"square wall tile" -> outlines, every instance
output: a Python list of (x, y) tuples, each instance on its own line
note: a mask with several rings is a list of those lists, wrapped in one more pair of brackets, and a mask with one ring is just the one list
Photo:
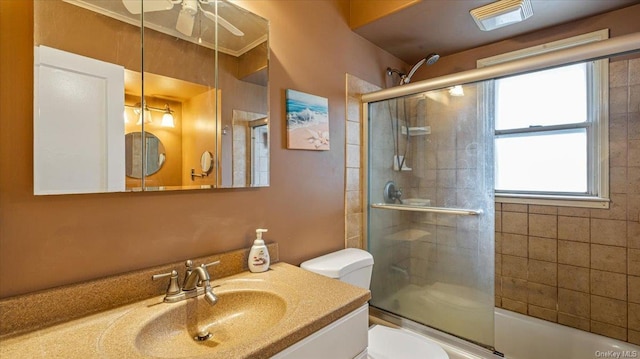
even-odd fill
[(591, 244), (591, 268), (613, 272), (622, 273), (626, 273), (627, 267), (627, 258), (626, 248), (622, 247), (610, 246), (595, 244)]
[(629, 294), (628, 298), (629, 302), (637, 303), (640, 304), (640, 277), (636, 276), (628, 276), (628, 284)]
[(628, 303), (628, 328), (633, 330), (640, 331), (640, 304), (632, 303)]
[(590, 321), (588, 318), (584, 318), (571, 315), (564, 313), (558, 312), (558, 323), (571, 327), (586, 331), (590, 331)]
[(558, 263), (573, 265), (573, 266), (588, 267), (590, 266), (590, 245), (587, 243), (558, 240)]
[(567, 240), (585, 242), (589, 242), (590, 238), (590, 222), (589, 218), (581, 217), (558, 216), (558, 238)]
[(527, 278), (529, 282), (544, 284), (552, 286), (557, 286), (557, 279), (558, 275), (557, 268), (557, 263), (553, 262), (548, 262), (529, 259), (528, 264), (528, 276)]
[(629, 275), (640, 276), (640, 249), (628, 249), (628, 261), (627, 259), (628, 267), (628, 273)]
[(589, 268), (578, 267), (574, 266), (559, 264), (558, 267), (558, 284), (559, 288), (564, 288), (577, 291), (588, 293), (590, 292), (589, 288), (590, 284), (590, 272)]
[(358, 145), (362, 144), (361, 143), (361, 125), (359, 122), (355, 122), (347, 121), (346, 124), (346, 134), (347, 144)]
[(605, 336), (623, 341), (627, 341), (627, 329), (622, 327), (615, 326), (613, 325), (592, 320), (590, 324), (591, 328), (591, 332)]
[[(640, 249), (640, 223), (638, 222), (632, 222), (631, 220), (627, 222), (628, 236), (628, 248), (631, 248)], [(639, 202), (640, 200), (640, 194), (637, 198)]]
[(544, 308), (553, 309), (557, 309), (557, 296), (558, 288), (554, 286), (547, 285), (529, 282), (527, 285), (528, 289), (528, 303), (536, 305)]
[(528, 213), (532, 214), (544, 214), (557, 215), (558, 211), (558, 207), (554, 206), (533, 205), (529, 205), (528, 212)]
[(590, 223), (591, 235), (591, 243), (620, 246), (626, 246), (626, 221), (592, 218)]
[(611, 88), (609, 92), (609, 111), (610, 115), (620, 114), (628, 112), (628, 95), (629, 87), (617, 87), (615, 88)]
[(558, 291), (558, 311), (564, 313), (571, 314), (571, 315), (585, 318), (589, 318), (591, 310), (590, 307), (590, 296), (588, 293), (580, 292), (559, 288)]
[(553, 215), (529, 214), (529, 235), (538, 237), (553, 238), (557, 238), (558, 234), (557, 227), (557, 216)]
[(502, 213), (502, 232), (505, 233), (519, 234), (528, 235), (528, 217), (527, 213), (507, 212), (503, 210)]
[(528, 253), (528, 237), (525, 235), (521, 235), (506, 233), (502, 233), (501, 239), (502, 253), (507, 255), (511, 255), (523, 257), (527, 257)]
[[(512, 278), (503, 276), (501, 282), (502, 290), (502, 294), (503, 300), (507, 298), (512, 300), (526, 303), (527, 299), (527, 284), (526, 280), (522, 279)], [(525, 307), (525, 313), (526, 311), (526, 305)]]
[(640, 112), (636, 113), (629, 113), (627, 119), (628, 117), (628, 124), (627, 128), (628, 132), (627, 134), (629, 140), (635, 140), (640, 139)]
[(528, 315), (545, 320), (552, 322), (557, 322), (557, 317), (558, 313), (556, 310), (544, 308), (529, 304), (528, 307)]
[(628, 342), (638, 345), (640, 345), (640, 331), (637, 331), (629, 329), (628, 332)]
[(558, 242), (556, 239), (548, 238), (534, 237), (532, 236), (528, 238), (528, 250), (529, 258), (532, 259), (547, 261), (552, 262), (557, 262), (557, 250)]
[(559, 207), (558, 210), (558, 215), (561, 216), (580, 217), (584, 217), (588, 218), (590, 216), (590, 212), (589, 208), (573, 207)]
[(614, 325), (620, 327), (627, 327), (627, 302), (619, 300), (591, 295), (591, 319), (601, 322)]
[(637, 58), (629, 60), (629, 66), (628, 64), (629, 72), (629, 80), (628, 84), (631, 85), (635, 85), (640, 84), (640, 58)]
[(525, 315), (527, 315), (527, 304), (523, 302), (516, 301), (503, 297), (502, 300), (502, 308), (516, 312)]
[(528, 211), (528, 205), (524, 204), (503, 203), (502, 206), (502, 211), (507, 212), (516, 212), (527, 213)]
[(621, 300), (627, 300), (627, 276), (624, 274), (595, 270), (592, 269), (590, 275), (590, 286), (591, 294)]
[[(634, 194), (640, 194), (640, 167), (626, 167), (625, 188), (627, 193)], [(633, 210), (633, 208), (629, 208), (629, 211)]]
[(629, 61), (618, 61), (610, 62), (609, 67), (609, 87), (614, 87), (627, 86), (628, 84), (629, 74), (628, 69)]
[(527, 278), (527, 262), (528, 262), (527, 258), (508, 255), (502, 254), (502, 275), (508, 277), (516, 278), (526, 280)]
[[(611, 219), (622, 220), (626, 220), (627, 216), (627, 198), (626, 194), (615, 193), (611, 192), (610, 198), (609, 209), (591, 209), (591, 215), (592, 221), (594, 218)], [(629, 189), (627, 185), (627, 191)]]

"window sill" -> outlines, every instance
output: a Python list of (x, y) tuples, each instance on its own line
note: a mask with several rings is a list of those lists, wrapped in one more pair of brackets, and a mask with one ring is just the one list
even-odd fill
[(553, 206), (574, 207), (609, 209), (610, 198), (594, 197), (579, 197), (565, 196), (543, 195), (526, 195), (506, 194), (502, 193), (495, 196), (495, 202), (502, 203), (525, 204)]

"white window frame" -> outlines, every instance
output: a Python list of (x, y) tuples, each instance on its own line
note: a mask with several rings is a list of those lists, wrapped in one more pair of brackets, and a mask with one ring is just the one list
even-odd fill
[[(495, 198), (496, 202), (506, 203), (529, 204), (597, 208), (609, 208), (609, 165), (608, 130), (609, 64), (608, 59), (594, 61), (593, 66), (588, 66), (592, 72), (591, 80), (588, 84), (589, 95), (594, 106), (590, 106), (591, 134), (587, 142), (593, 144), (589, 149), (588, 179), (590, 195), (568, 195), (546, 194), (510, 193), (501, 192), (496, 194)], [(609, 29), (605, 29), (593, 32), (524, 49), (477, 60), (477, 68), (484, 67), (576, 46), (609, 38)], [(482, 90), (486, 95), (480, 97), (484, 102), (484, 108), (493, 109), (493, 92), (495, 88), (492, 82), (488, 82)]]

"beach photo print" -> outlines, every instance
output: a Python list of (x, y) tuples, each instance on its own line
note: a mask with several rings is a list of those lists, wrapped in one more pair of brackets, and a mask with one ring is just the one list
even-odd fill
[(328, 99), (321, 97), (289, 89), (286, 89), (286, 105), (288, 142), (287, 149), (319, 150), (330, 150), (329, 131)]

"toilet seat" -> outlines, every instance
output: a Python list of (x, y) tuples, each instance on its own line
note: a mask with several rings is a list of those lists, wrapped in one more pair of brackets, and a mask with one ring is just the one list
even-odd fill
[(405, 330), (391, 328), (380, 325), (375, 325), (369, 329), (368, 334), (369, 343), (368, 350), (368, 358), (374, 359), (449, 359), (447, 353), (438, 345)]

